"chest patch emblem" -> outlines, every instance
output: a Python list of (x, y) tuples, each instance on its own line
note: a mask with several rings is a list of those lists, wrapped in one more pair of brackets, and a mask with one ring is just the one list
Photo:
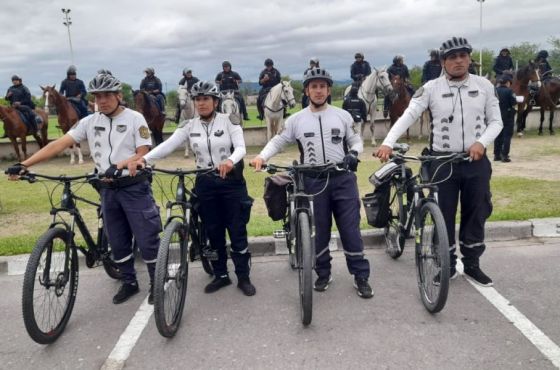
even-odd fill
[(116, 130), (117, 132), (122, 133), (126, 131), (127, 127), (126, 125), (117, 125)]
[(150, 133), (148, 127), (144, 126), (141, 126), (139, 129), (139, 133), (140, 137), (144, 139), (148, 139), (150, 137)]
[(308, 138), (310, 137), (314, 137), (315, 135), (315, 133), (311, 132), (307, 132), (309, 133), (304, 133), (304, 137)]
[(190, 137), (199, 137), (202, 135), (199, 133), (190, 133)]
[(223, 135), (224, 133), (224, 131), (223, 130), (219, 130), (215, 132), (214, 135), (214, 136), (219, 137)]
[(475, 91), (468, 91), (468, 95), (471, 97), (477, 97), (479, 95), (479, 91), (477, 90), (473, 90)]

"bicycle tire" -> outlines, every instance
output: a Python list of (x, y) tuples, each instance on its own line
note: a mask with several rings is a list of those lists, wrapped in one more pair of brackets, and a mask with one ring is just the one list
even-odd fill
[(297, 258), (294, 249), (293, 241), (291, 238), (291, 232), (285, 230), (285, 236), (286, 244), (288, 251), (288, 259), (291, 269), (293, 270), (297, 269)]
[(200, 258), (203, 269), (209, 276), (214, 276), (213, 268), (211, 262), (204, 256), (203, 256), (199, 241), (200, 235), (204, 235), (206, 239), (206, 243), (210, 243), (209, 242), (208, 238), (202, 226), (191, 221), (190, 225), (191, 241), (191, 248), (189, 248), (189, 253), (190, 261), (195, 261), (198, 255), (199, 259)]
[(299, 263), (298, 264), (300, 301), (301, 319), (304, 326), (306, 326), (310, 324), (312, 320), (312, 279), (313, 255), (313, 251), (311, 239), (311, 233), (309, 215), (305, 212), (300, 212), (298, 216), (298, 237), (296, 243), (298, 246), (297, 250)]
[[(29, 336), (36, 342), (40, 344), (49, 344), (55, 342), (63, 332), (71, 315), (75, 302), (79, 277), (77, 251), (75, 246), (68, 245), (68, 230), (61, 228), (50, 228), (38, 240), (29, 258), (23, 280), (22, 303), (23, 320)], [(45, 287), (44, 282), (44, 268), (47, 263), (49, 267), (49, 280), (54, 276), (56, 277), (52, 286)], [(43, 302), (50, 307), (48, 314), (43, 308), (41, 315), (38, 305)], [(64, 282), (64, 268), (69, 264), (68, 280)], [(37, 286), (42, 287), (40, 296), (35, 295)], [(57, 249), (63, 249), (63, 252), (52, 253)], [(38, 298), (44, 297), (41, 303)], [(66, 294), (66, 299), (60, 299)], [(64, 251), (68, 251), (68, 257)]]
[(386, 245), (386, 253), (394, 259), (398, 259), (402, 254), (405, 246), (406, 236), (403, 227), (406, 223), (406, 211), (403, 204), (403, 194), (398, 194), (397, 182), (392, 181), (390, 187), (389, 210), (389, 220), (388, 225), (384, 228), (384, 233)]
[(112, 250), (110, 245), (108, 242), (107, 237), (104, 233), (102, 240), (103, 246), (102, 244), (102, 249), (107, 256), (103, 258), (102, 263), (105, 271), (108, 276), (113, 279), (118, 280), (122, 279), (122, 274), (118, 268), (118, 267), (114, 261), (112, 255)]
[[(444, 219), (441, 210), (435, 202), (426, 202), (420, 209), (420, 228), (416, 243), (416, 260), (418, 284), (422, 301), (426, 309), (431, 313), (436, 313), (440, 311), (444, 308), (448, 296), (450, 264), (449, 255), (449, 245), (447, 231)], [(436, 280), (439, 273), (439, 281)]]
[(157, 258), (154, 282), (154, 315), (157, 328), (160, 334), (165, 337), (173, 337), (176, 333), (180, 324), (186, 300), (188, 277), (188, 239), (189, 235), (187, 227), (177, 220), (172, 220), (165, 228), (160, 244)]

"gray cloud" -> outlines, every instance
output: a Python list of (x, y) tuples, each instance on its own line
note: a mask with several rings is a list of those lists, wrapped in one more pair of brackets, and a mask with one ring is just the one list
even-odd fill
[(490, 0), (483, 3), (483, 38), (479, 32), (479, 3), (473, 0), (406, 0), (384, 1), (359, 0), (319, 1), (273, 1), (241, 0), (228, 2), (221, 0), (191, 1), (165, 0), (148, 4), (132, 0), (75, 2), (28, 0), (14, 4), (5, 4), (0, 15), (0, 48), (4, 51), (0, 63), (0, 90), (5, 91), (10, 84), (9, 77), (15, 73), (19, 73), (35, 95), (39, 93), (38, 84), (60, 83), (70, 62), (70, 56), (66, 29), (62, 24), (61, 8), (71, 7), (72, 26), (71, 31), (78, 76), (88, 82), (98, 68), (109, 68), (121, 79), (137, 88), (146, 66), (154, 66), (158, 75), (172, 90), (180, 77), (182, 68), (189, 66), (200, 79), (213, 79), (221, 69), (221, 61), (229, 60), (245, 80), (255, 81), (266, 57), (273, 58), (277, 67), (283, 74), (299, 79), (311, 56), (319, 57), (323, 66), (329, 69), (337, 79), (347, 79), (354, 52), (362, 50), (371, 64), (377, 66), (388, 65), (396, 53), (404, 54), (408, 65), (421, 65), (427, 58), (427, 50), (436, 47), (446, 38), (453, 35), (464, 35), (475, 46), (496, 50), (503, 46), (528, 41), (540, 44), (544, 48), (549, 46), (546, 41), (551, 36), (560, 36), (556, 18), (560, 12), (560, 3), (556, 0), (541, 0), (538, 5), (529, 6), (526, 0)]

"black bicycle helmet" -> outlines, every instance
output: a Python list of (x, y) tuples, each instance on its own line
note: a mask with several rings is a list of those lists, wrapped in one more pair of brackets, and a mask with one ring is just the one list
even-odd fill
[(269, 58), (268, 58), (264, 61), (264, 65), (267, 66), (273, 66), (274, 64), (273, 60)]
[(549, 56), (548, 52), (546, 50), (542, 50), (538, 52), (537, 57), (537, 58), (544, 59), (548, 58)]
[(14, 75), (11, 77), (11, 81), (14, 81), (19, 80), (20, 82), (22, 81), (21, 77), (17, 76), (19, 75)]
[(222, 66), (223, 67), (229, 67), (231, 68), (232, 66), (230, 62), (228, 61), (223, 61)]
[(70, 65), (67, 70), (67, 75), (76, 75), (76, 73), (77, 71), (75, 66), (74, 65)]

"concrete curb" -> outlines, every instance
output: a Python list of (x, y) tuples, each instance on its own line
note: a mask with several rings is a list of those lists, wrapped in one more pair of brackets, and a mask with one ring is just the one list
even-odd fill
[[(486, 224), (486, 241), (491, 242), (525, 239), (535, 237), (547, 238), (550, 237), (560, 237), (560, 218), (549, 218), (545, 219), (534, 219), (527, 221), (506, 221), (490, 222)], [(273, 237), (251, 237), (249, 240), (250, 249), (253, 256), (265, 256), (287, 254), (287, 250), (283, 239), (276, 239)], [(362, 231), (362, 236), (366, 249), (380, 248), (384, 248), (385, 242), (382, 229), (368, 229)], [(23, 264), (25, 265), (29, 255), (0, 257), (0, 275), (8, 274), (12, 270), (11, 265), (20, 265), (20, 271)], [(333, 233), (329, 247), (333, 251), (338, 250), (342, 250), (342, 245), (338, 233)], [(83, 255), (79, 254), (80, 265), (83, 265)]]

